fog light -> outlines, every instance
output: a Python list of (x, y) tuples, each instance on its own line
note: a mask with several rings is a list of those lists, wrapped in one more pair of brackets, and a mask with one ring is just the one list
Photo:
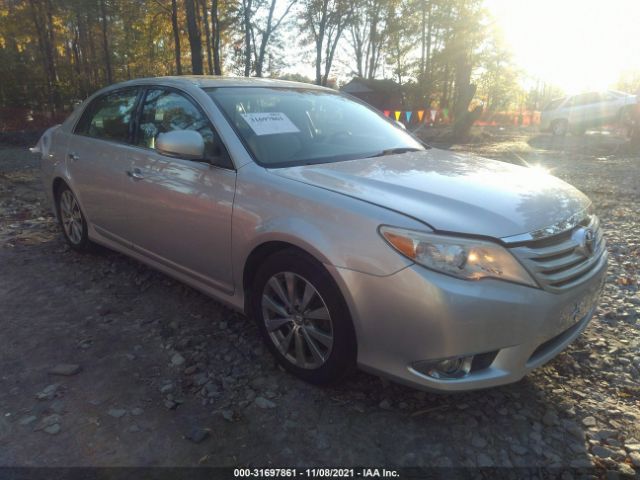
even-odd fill
[(419, 362), (413, 366), (415, 369), (427, 375), (437, 379), (456, 379), (465, 377), (471, 370), (473, 356), (463, 356), (461, 357), (454, 357), (433, 361), (427, 361)]

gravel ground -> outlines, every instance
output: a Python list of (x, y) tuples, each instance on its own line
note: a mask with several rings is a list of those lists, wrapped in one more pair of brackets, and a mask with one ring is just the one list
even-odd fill
[(540, 164), (590, 195), (605, 228), (610, 256), (608, 280), (595, 318), (580, 339), (554, 360), (514, 385), (466, 394), (438, 395), (413, 390), (361, 372), (335, 388), (317, 388), (300, 382), (279, 369), (263, 346), (252, 322), (190, 288), (121, 255), (105, 250), (82, 256), (67, 249), (43, 200), (35, 157), (16, 147), (0, 147), (0, 459), (0, 466), (184, 466), (207, 465), (280, 466), (305, 465), (585, 467), (598, 476), (625, 477), (640, 473), (640, 156), (627, 154), (620, 140), (600, 134), (561, 140), (514, 131), (494, 130), (481, 136), (477, 143), (452, 147), (515, 163)]

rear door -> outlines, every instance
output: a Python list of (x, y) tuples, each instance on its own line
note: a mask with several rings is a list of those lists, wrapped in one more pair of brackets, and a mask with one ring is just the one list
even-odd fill
[(128, 162), (125, 152), (132, 135), (132, 121), (135, 115), (136, 105), (140, 91), (138, 88), (128, 88), (107, 93), (93, 100), (86, 108), (76, 126), (70, 140), (67, 152), (67, 165), (73, 183), (72, 187), (77, 196), (90, 223), (97, 233), (123, 244), (128, 222), (123, 193), (126, 183)]
[[(228, 293), (233, 291), (231, 260), (231, 219), (235, 192), (236, 174), (229, 157), (213, 126), (201, 107), (185, 93), (172, 88), (158, 87), (147, 89), (140, 105), (134, 145), (128, 148), (127, 155), (130, 171), (135, 172), (135, 176), (128, 178), (127, 212), (129, 216), (127, 235), (139, 252), (190, 277)], [(196, 161), (163, 155), (154, 149), (158, 135), (172, 130), (197, 130), (205, 140), (205, 160)]]
[(574, 96), (572, 100), (569, 117), (569, 121), (570, 125), (588, 126), (598, 124), (602, 118), (602, 114), (600, 100), (600, 95), (596, 92), (590, 92)]

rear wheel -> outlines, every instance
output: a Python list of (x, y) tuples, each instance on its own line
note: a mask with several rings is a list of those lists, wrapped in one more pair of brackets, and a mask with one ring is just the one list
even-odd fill
[(265, 342), (272, 353), (285, 369), (306, 381), (316, 384), (335, 382), (354, 370), (356, 362), (356, 341), (351, 318), (345, 302), (336, 284), (323, 266), (313, 258), (295, 249), (288, 249), (277, 253), (267, 259), (257, 272), (250, 295), (250, 307)]
[(56, 205), (59, 223), (62, 229), (64, 238), (73, 249), (80, 251), (88, 251), (92, 245), (88, 237), (88, 229), (86, 220), (75, 195), (67, 185), (63, 185), (56, 191)]

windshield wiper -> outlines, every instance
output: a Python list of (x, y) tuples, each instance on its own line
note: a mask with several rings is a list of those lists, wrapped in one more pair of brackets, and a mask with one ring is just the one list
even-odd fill
[(376, 154), (371, 156), (371, 158), (404, 153), (418, 151), (423, 151), (423, 149), (416, 148), (410, 147), (399, 147), (397, 148), (393, 148), (384, 150), (379, 153)]

